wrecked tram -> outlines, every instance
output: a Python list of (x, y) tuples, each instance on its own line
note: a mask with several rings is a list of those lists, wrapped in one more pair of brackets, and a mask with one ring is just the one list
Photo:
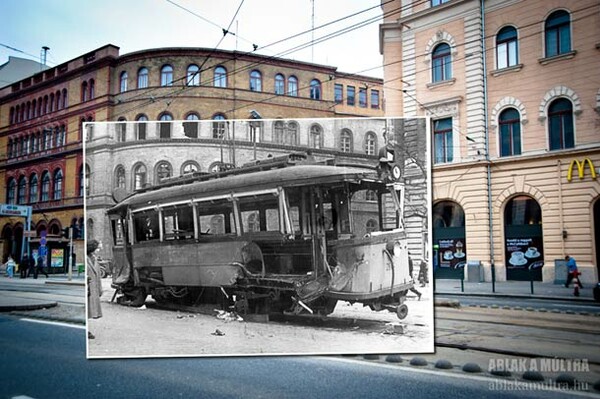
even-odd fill
[(139, 191), (124, 199), (108, 211), (113, 240), (113, 285), (120, 294), (117, 302), (131, 306), (141, 306), (149, 294), (156, 302), (191, 306), (203, 303), (219, 303), (240, 313), (290, 312), (294, 314), (307, 312), (324, 315), (332, 313), (338, 300), (357, 302), (376, 310), (394, 310), (400, 319), (406, 317), (409, 308), (404, 303), (407, 291), (414, 286), (409, 272), (407, 242), (402, 223), (402, 186), (394, 180), (394, 174), (363, 166), (340, 166), (330, 162), (316, 163), (302, 153), (256, 162), (238, 169), (206, 174), (196, 173), (172, 179), (161, 185)]

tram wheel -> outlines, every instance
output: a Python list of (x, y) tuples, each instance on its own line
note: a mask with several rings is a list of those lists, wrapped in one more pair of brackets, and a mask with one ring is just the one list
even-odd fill
[(406, 317), (408, 313), (408, 309), (407, 305), (403, 304), (401, 304), (396, 308), (396, 312), (397, 316), (400, 320), (402, 320)]

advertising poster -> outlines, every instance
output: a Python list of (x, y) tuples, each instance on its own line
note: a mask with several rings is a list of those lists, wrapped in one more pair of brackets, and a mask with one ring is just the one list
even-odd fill
[(532, 237), (528, 238), (507, 238), (505, 255), (507, 260), (507, 269), (511, 269), (532, 270), (541, 268), (544, 264), (543, 260), (542, 239), (541, 237)]
[(459, 268), (464, 268), (466, 264), (466, 247), (463, 239), (442, 239), (438, 241), (438, 248), (437, 252), (439, 267), (444, 268), (456, 269)]
[(51, 261), (50, 265), (51, 267), (62, 268), (64, 265), (64, 249), (52, 249), (51, 252)]

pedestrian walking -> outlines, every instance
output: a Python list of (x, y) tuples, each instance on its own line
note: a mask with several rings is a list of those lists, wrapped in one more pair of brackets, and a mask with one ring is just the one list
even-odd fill
[(15, 265), (16, 265), (11, 255), (9, 255), (7, 261), (5, 265), (6, 267), (6, 274), (8, 278), (12, 278), (13, 277)]
[(29, 257), (27, 253), (25, 253), (19, 265), (20, 278), (23, 279), (27, 277), (27, 275), (29, 264)]
[(46, 278), (50, 277), (49, 276), (45, 270), (45, 259), (44, 257), (40, 255), (37, 259), (37, 260), (34, 271), (34, 279), (37, 279), (39, 273), (45, 274)]
[(580, 281), (579, 276), (581, 274), (578, 270), (576, 262), (574, 258), (566, 254), (565, 259), (567, 262), (567, 267), (568, 271), (567, 278), (565, 285), (568, 288), (571, 282), (574, 281), (574, 295), (579, 297), (579, 289), (584, 289)]
[[(96, 240), (91, 240), (87, 243), (86, 250), (87, 288), (88, 308), (87, 317), (96, 319), (102, 317), (100, 298), (102, 294), (102, 285), (100, 271), (96, 253), (99, 247), (99, 242)], [(88, 331), (88, 339), (94, 339), (95, 337), (92, 333)]]
[[(409, 266), (409, 271), (410, 277), (413, 281), (414, 284), (413, 273), (413, 262), (409, 252), (408, 264)], [(409, 290), (414, 293), (418, 296), (418, 299), (419, 301), (422, 295), (413, 285)]]
[(26, 265), (27, 270), (26, 277), (27, 278), (32, 275), (37, 273), (35, 271), (37, 260), (36, 262), (36, 258), (33, 253), (28, 259), (28, 261)]

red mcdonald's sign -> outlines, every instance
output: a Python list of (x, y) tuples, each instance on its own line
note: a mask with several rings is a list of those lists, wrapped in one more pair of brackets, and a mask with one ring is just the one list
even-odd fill
[(580, 162), (576, 159), (572, 160), (568, 169), (567, 177), (567, 181), (571, 182), (573, 175), (573, 170), (575, 165), (577, 166), (578, 174), (580, 179), (583, 179), (586, 165), (589, 165), (591, 172), (591, 176), (594, 180), (597, 177), (594, 165), (590, 158), (586, 158)]

